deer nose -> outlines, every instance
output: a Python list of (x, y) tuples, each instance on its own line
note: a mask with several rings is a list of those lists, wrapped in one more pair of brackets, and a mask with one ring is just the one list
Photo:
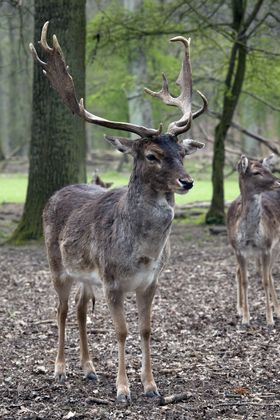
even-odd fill
[(185, 179), (179, 178), (179, 182), (181, 185), (183, 189), (188, 190), (192, 188), (193, 186), (193, 180), (191, 179)]

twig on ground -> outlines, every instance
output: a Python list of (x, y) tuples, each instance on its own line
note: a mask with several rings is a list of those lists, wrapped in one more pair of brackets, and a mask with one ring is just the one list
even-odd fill
[(45, 320), (40, 320), (32, 322), (33, 325), (45, 324), (54, 323), (55, 321), (55, 319), (43, 319)]
[(165, 397), (161, 397), (160, 399), (160, 403), (158, 404), (162, 405), (160, 406), (170, 404), (186, 400), (190, 398), (191, 396), (191, 394), (187, 393), (181, 393), (179, 394), (173, 394)]
[(94, 404), (105, 405), (109, 405), (113, 403), (115, 401), (113, 400), (102, 399), (94, 397), (90, 397), (86, 399), (86, 403), (89, 404)]

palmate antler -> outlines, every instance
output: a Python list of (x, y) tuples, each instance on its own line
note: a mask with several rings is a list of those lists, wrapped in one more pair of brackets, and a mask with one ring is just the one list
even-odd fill
[(181, 36), (171, 38), (170, 42), (175, 42), (179, 41), (183, 43), (185, 51), (181, 69), (179, 76), (176, 82), (181, 87), (181, 92), (178, 97), (174, 97), (170, 94), (167, 79), (163, 73), (162, 75), (163, 79), (162, 88), (158, 93), (145, 88), (144, 91), (152, 96), (160, 98), (164, 103), (171, 106), (175, 106), (181, 109), (183, 115), (180, 120), (170, 123), (167, 131), (168, 133), (176, 136), (189, 130), (192, 120), (196, 118), (204, 112), (207, 108), (207, 99), (200, 91), (196, 91), (201, 97), (203, 101), (203, 106), (198, 111), (193, 114), (191, 110), (192, 92), (192, 80), (190, 60), (190, 38), (188, 39)]
[(66, 64), (62, 50), (58, 42), (56, 35), (53, 35), (53, 47), (50, 47), (47, 42), (46, 38), (49, 22), (46, 21), (42, 29), (41, 38), (39, 43), (42, 49), (45, 53), (47, 57), (47, 62), (42, 61), (39, 57), (35, 48), (31, 42), (29, 46), (34, 58), (41, 66), (45, 75), (50, 81), (53, 87), (59, 94), (62, 99), (69, 109), (87, 122), (114, 129), (117, 129), (134, 133), (142, 137), (148, 137), (160, 135), (161, 130), (161, 125), (158, 130), (128, 123), (111, 121), (97, 116), (89, 112), (84, 108), (83, 99), (78, 102), (76, 94), (73, 80), (68, 71), (68, 67)]
[[(78, 103), (73, 80), (68, 71), (68, 67), (65, 61), (63, 53), (56, 36), (57, 35), (53, 35), (53, 47), (49, 46), (46, 39), (49, 21), (44, 23), (39, 43), (47, 58), (47, 62), (42, 61), (39, 57), (35, 48), (31, 42), (29, 46), (34, 58), (41, 66), (45, 75), (50, 81), (53, 87), (57, 91), (64, 102), (69, 109), (87, 122), (106, 127), (134, 133), (142, 137), (152, 137), (157, 136), (162, 132), (162, 123), (158, 129), (148, 128), (130, 123), (111, 121), (97, 116), (84, 109), (83, 98)], [(202, 108), (193, 114), (191, 113), (192, 84), (189, 50), (190, 39), (179, 36), (171, 39), (172, 42), (181, 41), (185, 47), (185, 53), (180, 74), (177, 80), (177, 84), (181, 87), (181, 94), (176, 98), (169, 93), (168, 83), (166, 78), (163, 73), (163, 83), (161, 92), (154, 92), (146, 88), (143, 90), (151, 95), (160, 98), (165, 104), (179, 107), (183, 113), (182, 118), (178, 121), (171, 123), (168, 128), (168, 133), (174, 136), (185, 132), (190, 128), (192, 119), (196, 118), (206, 110), (207, 106), (207, 99), (198, 91), (203, 100), (203, 104)]]

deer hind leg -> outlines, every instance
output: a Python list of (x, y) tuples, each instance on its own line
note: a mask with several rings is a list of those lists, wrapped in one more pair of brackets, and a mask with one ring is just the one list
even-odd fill
[(55, 378), (59, 383), (64, 383), (66, 379), (65, 358), (65, 329), (68, 310), (68, 301), (71, 289), (73, 282), (69, 277), (61, 279), (61, 276), (54, 276), (54, 286), (56, 291), (58, 295), (59, 300), (57, 308), (58, 337), (58, 350), (56, 359), (55, 364)]
[(75, 298), (77, 306), (77, 316), (79, 328), (80, 338), (80, 353), (81, 363), (84, 374), (87, 379), (97, 380), (97, 376), (90, 356), (88, 347), (87, 330), (86, 324), (87, 318), (87, 307), (89, 300), (92, 300), (94, 306), (95, 299), (92, 287), (90, 284), (81, 284), (80, 288)]
[[(272, 291), (271, 284), (274, 284), (270, 281), (272, 280), (271, 273), (271, 256), (268, 254), (263, 254), (262, 257), (262, 278), (263, 286), (265, 291), (266, 305), (266, 317), (267, 325), (274, 325), (273, 315), (270, 298), (270, 291), (273, 295), (273, 290), (275, 293), (274, 285)], [(276, 293), (274, 297), (275, 299), (276, 295)]]
[(270, 287), (270, 291), (273, 304), (275, 313), (279, 318), (280, 314), (280, 306), (277, 295), (274, 284), (273, 275), (272, 277), (271, 268), (270, 270), (269, 279)]
[(241, 255), (237, 254), (238, 267), (237, 271), (238, 285), (238, 291), (239, 289), (238, 296), (239, 302), (241, 306), (242, 310), (242, 324), (248, 325), (250, 321), (250, 317), (248, 299), (248, 283), (247, 270), (247, 266), (245, 258)]
[(124, 302), (124, 296), (115, 292), (106, 291), (106, 295), (108, 304), (115, 328), (116, 333), (117, 337), (118, 347), (118, 371), (116, 383), (117, 391), (117, 397), (118, 401), (125, 403), (129, 402), (131, 399), (128, 378), (127, 378), (125, 358), (125, 345), (128, 332), (127, 329), (124, 311), (123, 300)]
[(151, 364), (150, 344), (151, 328), (151, 314), (152, 304), (155, 292), (156, 286), (156, 282), (144, 291), (140, 290), (136, 290), (136, 296), (138, 309), (139, 323), (139, 327), (141, 340), (142, 354), (142, 364), (141, 377), (142, 383), (144, 387), (144, 392), (147, 397), (151, 397), (160, 396), (155, 382), (153, 376)]

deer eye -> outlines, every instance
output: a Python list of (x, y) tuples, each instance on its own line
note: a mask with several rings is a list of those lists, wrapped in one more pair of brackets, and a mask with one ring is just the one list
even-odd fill
[(157, 157), (153, 154), (150, 153), (146, 155), (146, 159), (151, 162), (157, 162), (159, 161)]

